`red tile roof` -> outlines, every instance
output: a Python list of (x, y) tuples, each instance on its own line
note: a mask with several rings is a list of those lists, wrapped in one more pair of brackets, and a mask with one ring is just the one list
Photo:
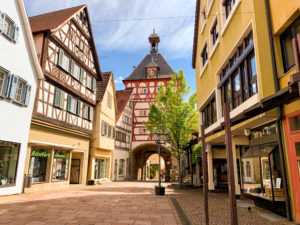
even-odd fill
[(97, 81), (96, 98), (97, 101), (102, 101), (108, 84), (110, 78), (112, 74), (112, 72), (103, 72), (102, 74), (103, 80), (101, 81)]
[(120, 117), (128, 102), (132, 93), (132, 90), (118, 90), (117, 92), (116, 90), (117, 107), (116, 122), (117, 123)]
[(78, 6), (70, 8), (52, 12), (47, 13), (31, 17), (29, 19), (30, 24), (32, 32), (35, 33), (50, 31), (57, 28), (62, 25), (67, 21), (76, 13), (82, 9), (86, 7), (86, 5), (80, 5), (82, 6)]

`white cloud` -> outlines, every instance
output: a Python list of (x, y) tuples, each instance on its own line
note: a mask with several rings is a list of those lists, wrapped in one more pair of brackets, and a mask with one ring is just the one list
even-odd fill
[(61, 9), (82, 4), (87, 4), (92, 23), (96, 43), (100, 50), (111, 51), (134, 52), (144, 50), (149, 48), (148, 37), (154, 26), (161, 39), (159, 49), (167, 58), (184, 58), (191, 57), (191, 53), (193, 42), (194, 17), (170, 19), (129, 20), (114, 22), (100, 22), (104, 20), (124, 19), (172, 17), (193, 16), (195, 11), (195, 0), (126, 0), (63, 0), (43, 0), (43, 4), (38, 0), (25, 0), (26, 5), (30, 16), (42, 13)]
[(119, 77), (113, 81), (115, 82), (113, 83), (117, 84), (122, 83), (122, 80), (125, 79), (121, 76)]

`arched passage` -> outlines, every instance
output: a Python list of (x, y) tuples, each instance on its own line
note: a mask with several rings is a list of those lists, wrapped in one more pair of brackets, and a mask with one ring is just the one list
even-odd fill
[[(159, 156), (156, 152), (155, 154), (150, 155), (146, 161), (146, 179), (149, 180), (158, 179), (159, 177)], [(160, 168), (162, 179), (165, 179), (165, 161), (163, 157), (161, 156), (160, 155), (161, 166)]]
[[(146, 163), (148, 158), (152, 155), (156, 153), (157, 153), (157, 145), (153, 143), (149, 143), (145, 144), (142, 144), (133, 149), (133, 150), (131, 154), (131, 171), (132, 179), (137, 180), (146, 180)], [(172, 161), (172, 157), (171, 153), (167, 147), (163, 145), (161, 145), (161, 147), (163, 151), (161, 155), (164, 160), (165, 164), (165, 180), (170, 182), (171, 178), (171, 170), (173, 162)]]

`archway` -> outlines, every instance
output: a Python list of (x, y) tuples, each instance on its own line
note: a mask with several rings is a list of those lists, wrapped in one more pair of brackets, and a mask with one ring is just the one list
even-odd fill
[[(155, 154), (150, 155), (146, 161), (146, 180), (155, 180), (159, 179), (159, 156), (156, 152)], [(161, 166), (160, 168), (162, 179), (165, 179), (165, 162), (163, 157), (161, 155), (160, 157)]]
[[(146, 165), (148, 158), (152, 155), (157, 153), (157, 145), (154, 143), (149, 143), (145, 144), (142, 144), (134, 148), (131, 152), (131, 164), (130, 162), (131, 168), (131, 178), (134, 180), (146, 180), (147, 176), (147, 172)], [(170, 181), (174, 170), (176, 167), (174, 169), (174, 160), (172, 160), (172, 156), (171, 153), (168, 148), (164, 145), (161, 146), (163, 152), (162, 152), (161, 156), (163, 159), (165, 163), (165, 171), (164, 178), (165, 176), (165, 181)]]

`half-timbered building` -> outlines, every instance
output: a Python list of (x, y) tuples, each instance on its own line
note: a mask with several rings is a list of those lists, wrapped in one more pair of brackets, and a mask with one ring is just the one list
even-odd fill
[(103, 81), (97, 81), (97, 98), (96, 96), (97, 103), (96, 105), (94, 121), (93, 138), (91, 143), (90, 152), (89, 180), (93, 180), (94, 183), (103, 183), (111, 181), (112, 177), (113, 157), (114, 148), (115, 132), (115, 117), (117, 110), (115, 92), (114, 78), (112, 72), (103, 72)]
[(85, 184), (88, 165), (89, 147), (89, 142), (92, 136), (94, 109), (96, 105), (96, 82), (102, 80), (100, 68), (87, 7), (85, 4), (81, 6), (75, 7), (36, 16), (29, 18), (32, 31), (39, 60), (46, 79), (39, 82), (35, 103), (29, 138), (29, 144), (27, 156), (27, 165), (25, 172), (32, 176), (32, 184), (31, 188), (26, 188), (26, 191), (64, 187), (70, 184)]
[[(158, 45), (160, 41), (160, 37), (156, 34), (155, 29), (149, 38), (150, 46), (150, 54), (147, 54), (137, 67), (133, 67), (133, 71), (130, 76), (123, 80), (126, 89), (132, 89), (133, 93), (132, 124), (132, 144), (131, 163), (133, 174), (133, 179), (145, 179), (146, 175), (146, 162), (149, 156), (155, 152), (157, 147), (156, 146), (153, 139), (153, 134), (147, 131), (143, 123), (148, 121), (148, 116), (150, 105), (154, 102), (156, 95), (160, 90), (161, 86), (166, 86), (168, 81), (174, 76), (174, 72), (162, 55), (158, 51)], [(169, 179), (171, 162), (171, 153), (166, 149), (164, 159), (167, 163), (167, 179)]]
[(131, 144), (132, 122), (132, 90), (117, 90), (116, 93), (117, 106), (116, 121), (116, 136), (115, 140), (114, 161), (114, 167), (113, 180), (124, 180), (130, 178), (129, 159), (129, 153), (131, 149)]

